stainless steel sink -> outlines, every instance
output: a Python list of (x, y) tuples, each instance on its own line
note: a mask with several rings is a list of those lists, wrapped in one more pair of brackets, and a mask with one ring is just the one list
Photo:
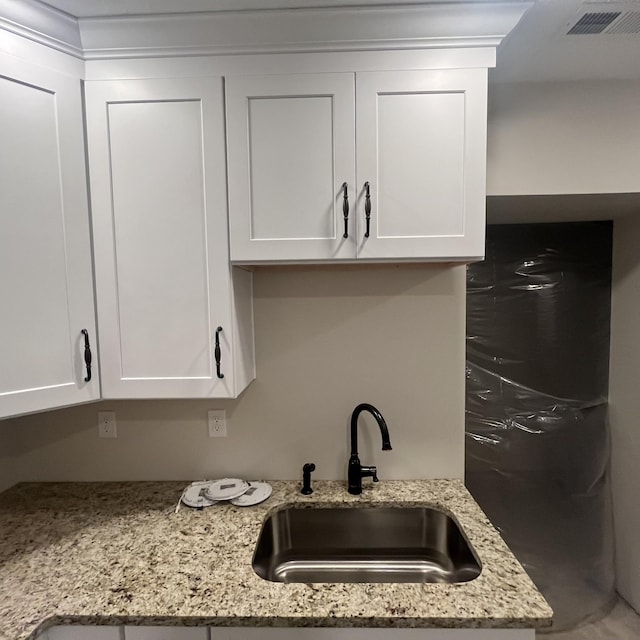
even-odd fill
[(482, 572), (480, 562), (457, 522), (444, 512), (429, 507), (377, 507), (311, 508), (289, 507), (268, 516), (263, 524), (253, 558), (253, 569), (262, 578), (276, 582), (338, 582), (342, 583), (387, 582), (421, 583), (426, 582), (458, 583), (472, 580)]

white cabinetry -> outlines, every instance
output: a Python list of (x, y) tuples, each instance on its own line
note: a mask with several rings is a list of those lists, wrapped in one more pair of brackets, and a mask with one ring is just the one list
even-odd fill
[[(480, 258), (484, 255), (486, 135), (486, 69), (447, 69), (232, 77), (227, 79), (227, 117), (231, 259), (236, 262), (355, 260), (467, 260)], [(343, 201), (346, 182), (349, 208), (345, 234)]]
[[(361, 259), (390, 258), (412, 259), (465, 260), (483, 257), (485, 233), (485, 197), (487, 72), (483, 69), (374, 72), (356, 74), (356, 120), (358, 195), (357, 257)], [(370, 183), (371, 203), (370, 236), (366, 237), (363, 184)]]
[[(209, 636), (206, 627), (152, 626), (101, 627), (91, 626), (67, 626), (52, 627), (38, 636), (38, 640), (117, 640), (122, 637), (126, 640), (206, 640), (208, 636), (211, 640), (535, 640), (535, 633), (533, 629), (436, 629), (318, 628), (219, 627), (211, 627)], [(120, 628), (124, 633), (119, 636)]]
[(124, 626), (123, 640), (211, 640), (207, 627), (191, 627), (169, 626)]
[(250, 272), (229, 267), (227, 221), (225, 152), (222, 80), (218, 78), (90, 82), (86, 84), (87, 121), (96, 278), (103, 398), (236, 397), (255, 376)]
[(353, 74), (345, 73), (326, 74), (232, 77), (226, 81), (231, 259), (235, 261), (285, 261), (331, 259), (349, 259), (355, 256), (355, 215), (350, 214), (348, 238), (344, 239), (343, 196), (342, 184), (346, 181), (353, 208), (355, 177), (355, 147), (354, 126), (355, 110)]
[(211, 640), (535, 640), (535, 632), (531, 629), (444, 629), (428, 628), (422, 629), (334, 628), (221, 628), (211, 627)]
[(36, 640), (122, 640), (121, 627), (117, 626), (93, 626), (59, 625), (50, 628), (38, 635)]
[[(100, 388), (95, 357), (96, 336), (82, 120), (80, 79), (34, 64), (29, 61), (0, 52), (0, 275), (0, 417), (32, 412), (99, 399)], [(94, 357), (90, 381), (84, 361), (84, 328), (87, 332)]]

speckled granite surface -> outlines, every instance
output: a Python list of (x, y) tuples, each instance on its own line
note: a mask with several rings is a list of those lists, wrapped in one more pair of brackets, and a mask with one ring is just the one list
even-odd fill
[[(315, 482), (312, 496), (301, 496), (297, 482), (271, 482), (275, 492), (265, 503), (245, 509), (226, 504), (199, 511), (183, 507), (176, 515), (173, 510), (185, 483), (165, 482), (125, 483), (63, 483), (21, 484), (0, 495), (0, 639), (23, 640), (51, 625), (69, 623), (89, 624), (392, 627), (538, 627), (550, 625), (552, 611), (459, 480), (388, 481), (368, 486), (361, 496), (350, 496), (341, 482)], [(484, 565), (481, 575), (471, 582), (456, 584), (286, 584), (267, 582), (254, 573), (250, 563), (263, 519), (269, 511), (299, 501), (321, 505), (400, 503), (438, 506), (455, 515)]]

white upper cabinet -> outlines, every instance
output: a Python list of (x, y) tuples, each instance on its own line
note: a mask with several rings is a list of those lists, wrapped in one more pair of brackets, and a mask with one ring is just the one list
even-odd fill
[[(85, 160), (82, 124), (80, 79), (0, 52), (0, 275), (0, 417), (39, 411), (99, 399), (100, 387), (95, 349), (96, 340)], [(90, 377), (84, 361), (84, 329), (93, 354)]]
[[(358, 212), (357, 257), (361, 259), (378, 259), (382, 258), (456, 260), (481, 259), (484, 254), (485, 224), (485, 183), (487, 70), (463, 70), (395, 71), (356, 73), (356, 92)], [(367, 186), (370, 195), (368, 208), (366, 204)]]
[(227, 79), (227, 109), (231, 259), (235, 262), (381, 260), (418, 260), (461, 261), (481, 258), (484, 253), (486, 137), (486, 69), (453, 69), (231, 77)]
[(107, 81), (86, 83), (86, 95), (96, 277), (103, 398), (143, 398), (236, 397), (255, 376), (250, 272), (229, 267), (227, 220), (223, 98), (221, 78)]
[(296, 75), (234, 77), (227, 79), (226, 92), (227, 105), (231, 259), (237, 261), (282, 261), (344, 259), (352, 258), (355, 251), (355, 218), (353, 210), (349, 212), (345, 239), (343, 183), (346, 183), (350, 207), (354, 207), (355, 181), (355, 144), (354, 131), (355, 113), (353, 73), (328, 73), (317, 75)]

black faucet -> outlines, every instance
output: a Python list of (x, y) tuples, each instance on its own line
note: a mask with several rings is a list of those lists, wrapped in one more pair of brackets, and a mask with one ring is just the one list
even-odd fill
[(381, 432), (382, 440), (382, 450), (392, 450), (389, 438), (388, 428), (384, 419), (379, 410), (371, 404), (365, 403), (358, 405), (353, 411), (351, 419), (351, 453), (348, 465), (348, 493), (357, 495), (362, 493), (362, 477), (372, 477), (374, 482), (378, 482), (377, 469), (375, 466), (362, 466), (358, 457), (357, 436), (357, 431), (358, 417), (362, 411), (367, 411), (373, 415), (377, 422)]

